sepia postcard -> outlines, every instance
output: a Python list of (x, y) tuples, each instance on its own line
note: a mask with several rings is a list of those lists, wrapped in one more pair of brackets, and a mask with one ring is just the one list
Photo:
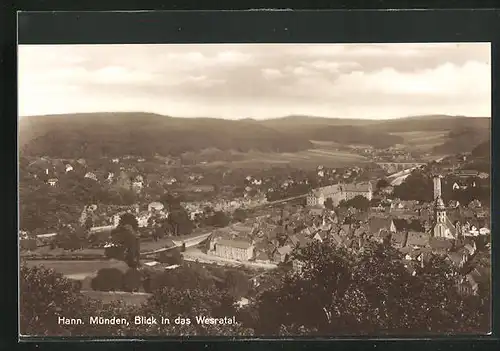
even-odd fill
[(354, 336), (382, 336), (485, 335), (491, 331), (490, 159), (491, 115), (491, 56), (489, 43), (424, 43), (368, 44), (238, 44), (18, 45), (20, 336), (152, 337), (223, 336), (229, 337)]

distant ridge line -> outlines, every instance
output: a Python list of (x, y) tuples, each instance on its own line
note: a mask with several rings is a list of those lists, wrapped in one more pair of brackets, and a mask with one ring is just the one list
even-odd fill
[(312, 120), (316, 119), (333, 120), (357, 120), (371, 122), (392, 121), (408, 119), (417, 119), (438, 118), (442, 119), (447, 118), (491, 118), (491, 116), (472, 116), (456, 115), (436, 114), (404, 116), (399, 117), (383, 118), (351, 117), (331, 117), (308, 115), (292, 115), (276, 117), (259, 118), (249, 117), (233, 118), (235, 119), (213, 116), (205, 117), (201, 116), (193, 117), (183, 117), (173, 116), (151, 112), (129, 111), (102, 111), (100, 112), (86, 112), (64, 113), (19, 116), (20, 119), (42, 117), (60, 117), (69, 116), (102, 115), (139, 115), (181, 119), (215, 119), (233, 121), (238, 121), (259, 122), (285, 120), (287, 119), (292, 120), (308, 119)]

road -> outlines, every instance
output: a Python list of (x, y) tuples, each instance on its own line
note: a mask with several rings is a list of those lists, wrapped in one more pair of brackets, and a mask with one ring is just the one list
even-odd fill
[[(194, 247), (198, 245), (205, 240), (211, 235), (212, 231), (211, 229), (209, 232), (206, 232), (195, 235), (179, 236), (180, 237), (161, 239), (154, 242), (150, 242), (146, 249), (143, 248), (143, 244), (141, 244), (141, 256), (149, 255), (170, 250), (179, 247), (181, 247), (184, 243), (186, 248)], [(166, 244), (172, 242), (175, 246), (166, 247)], [(153, 246), (158, 247), (153, 249)]]
[(252, 209), (263, 208), (291, 201), (307, 197), (307, 194), (303, 194), (301, 195), (295, 196), (279, 200), (269, 202), (251, 207), (249, 208)]

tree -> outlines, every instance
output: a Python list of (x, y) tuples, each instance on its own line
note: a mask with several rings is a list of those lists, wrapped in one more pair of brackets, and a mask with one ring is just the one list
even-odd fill
[(179, 289), (181, 291), (189, 289), (207, 289), (214, 286), (214, 282), (211, 276), (207, 274), (206, 270), (200, 267), (197, 269), (184, 265), (183, 266), (170, 270), (166, 270), (162, 272), (153, 274), (151, 277), (151, 291), (156, 291), (168, 287)]
[(129, 268), (125, 273), (123, 276), (123, 290), (129, 292), (138, 292), (142, 285), (142, 274), (137, 269), (133, 268)]
[(139, 227), (138, 222), (136, 216), (131, 213), (125, 213), (120, 217), (118, 226), (122, 227), (126, 225), (130, 225), (133, 229), (135, 231), (137, 231)]
[(94, 221), (92, 217), (93, 216), (88, 216), (85, 220), (84, 227), (86, 230), (90, 230), (94, 225)]
[(231, 270), (226, 273), (225, 280), (225, 287), (229, 294), (236, 299), (246, 296), (250, 289), (250, 283), (248, 277), (244, 274), (239, 271)]
[(173, 319), (169, 325), (153, 325), (148, 331), (148, 335), (174, 335), (197, 336), (249, 336), (253, 335), (252, 329), (244, 326), (239, 323), (222, 325), (212, 324), (205, 325), (196, 323), (196, 317), (205, 316), (211, 316), (217, 318), (224, 317), (237, 316), (234, 299), (226, 293), (214, 287), (202, 289), (198, 288), (186, 289), (179, 289), (176, 287), (166, 287), (160, 290), (157, 290), (144, 306), (141, 312), (145, 315), (168, 316), (179, 316), (183, 323), (175, 324)]
[(352, 199), (348, 201), (349, 205), (359, 210), (363, 211), (367, 211), (370, 206), (370, 200), (368, 200), (365, 196), (359, 195), (358, 195)]
[(419, 171), (413, 171), (401, 184), (394, 187), (393, 195), (398, 198), (402, 200), (415, 200), (425, 202), (431, 202), (433, 199), (433, 182), (431, 178)]
[[(225, 292), (209, 286), (204, 286), (187, 288), (167, 287), (157, 290), (145, 304), (137, 306), (128, 305), (122, 302), (104, 302), (100, 300), (88, 298), (81, 294), (77, 285), (60, 274), (42, 267), (29, 267), (22, 264), (20, 274), (20, 331), (22, 335), (39, 336), (156, 336), (164, 335), (175, 336), (193, 335), (208, 336), (251, 336), (254, 332), (240, 323), (227, 325), (197, 324), (195, 318), (200, 316), (215, 317), (229, 317), (238, 315), (234, 305), (235, 300)], [(131, 321), (130, 325), (92, 325), (87, 322), (90, 317), (101, 317), (105, 318), (122, 317)], [(153, 316), (159, 320), (162, 316), (171, 318), (171, 323), (164, 325), (144, 325), (136, 326), (133, 322), (135, 316)], [(81, 318), (85, 325), (66, 325), (59, 323), (58, 317)], [(191, 323), (177, 324), (173, 321), (176, 317), (189, 318)], [(108, 280), (117, 274), (108, 270)]]
[(176, 207), (178, 208), (173, 208), (169, 214), (167, 221), (172, 232), (176, 236), (188, 234), (192, 232), (193, 228), (193, 224), (189, 217), (187, 211), (182, 207)]
[(122, 255), (119, 253), (123, 252), (123, 260), (127, 263), (129, 267), (134, 268), (139, 267), (140, 242), (137, 233), (130, 224), (122, 224), (127, 222), (123, 222), (120, 224), (111, 232), (111, 244), (119, 248), (119, 249), (112, 250), (120, 257)]
[(55, 271), (36, 266), (30, 267), (22, 264), (20, 270), (20, 332), (22, 335), (37, 336), (52, 336), (56, 335), (64, 336), (71, 335), (71, 330), (65, 326), (58, 323), (58, 317), (76, 316), (85, 318), (86, 307), (80, 296), (78, 287), (71, 281)]
[(361, 254), (357, 255), (344, 249), (333, 247), (326, 243), (313, 242), (308, 246), (293, 253), (292, 259), (297, 259), (303, 262), (302, 274), (285, 275), (277, 286), (272, 287), (258, 296), (255, 307), (257, 315), (257, 324), (253, 325), (257, 334), (272, 335), (345, 335), (381, 334), (385, 335), (462, 332), (475, 332), (488, 330), (489, 302), (480, 298), (464, 299), (458, 296), (456, 285), (456, 271), (440, 257), (432, 257), (422, 266), (416, 265), (414, 275), (403, 265), (400, 252), (384, 244), (366, 244)]
[(163, 204), (164, 204), (165, 208), (169, 209), (169, 211), (172, 211), (172, 209), (181, 207), (181, 202), (179, 197), (173, 196), (173, 195), (169, 193), (165, 193), (165, 194), (161, 196), (159, 201)]
[(182, 256), (179, 248), (175, 248), (170, 250), (161, 252), (158, 259), (159, 262), (164, 263), (171, 265), (182, 264)]
[(124, 275), (120, 269), (114, 268), (103, 268), (98, 271), (97, 275), (93, 278), (91, 282), (91, 286), (93, 290), (102, 291), (120, 291), (123, 287), (123, 281)]
[(329, 210), (333, 210), (334, 208), (334, 204), (332, 198), (327, 198), (324, 204), (325, 208)]
[(243, 222), (246, 220), (247, 216), (247, 214), (245, 210), (240, 208), (237, 208), (233, 213), (233, 219), (239, 222)]
[(207, 220), (207, 224), (211, 226), (218, 227), (223, 227), (227, 226), (230, 222), (230, 219), (224, 212), (220, 211), (216, 211), (213, 216), (209, 217)]
[(376, 184), (376, 188), (378, 189), (382, 189), (388, 187), (390, 185), (388, 181), (384, 178), (380, 179), (379, 179)]

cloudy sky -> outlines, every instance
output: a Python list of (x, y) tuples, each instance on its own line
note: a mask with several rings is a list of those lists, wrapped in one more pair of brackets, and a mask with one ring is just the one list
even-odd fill
[(303, 114), (327, 117), (371, 118), (389, 118), (428, 114), (443, 114), (477, 116), (490, 116), (491, 84), (490, 44), (378, 44), (360, 45), (320, 44), (217, 44), (177, 45), (76, 45), (42, 46), (24, 45), (19, 47), (19, 116), (83, 112), (140, 111), (181, 117), (262, 118), (279, 117), (292, 114)]

